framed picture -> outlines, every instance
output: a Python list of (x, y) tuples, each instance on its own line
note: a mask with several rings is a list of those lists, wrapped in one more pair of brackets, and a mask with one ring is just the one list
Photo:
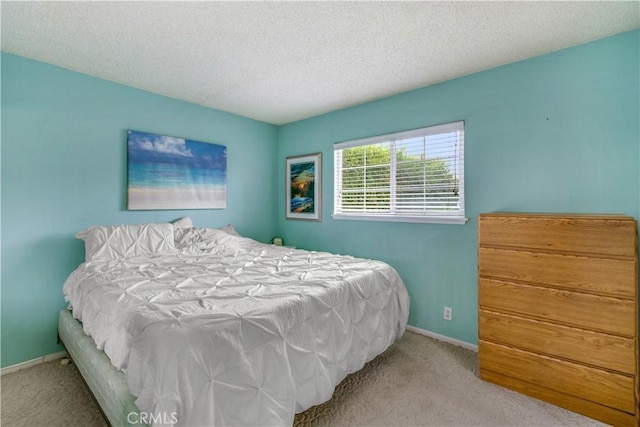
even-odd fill
[(128, 130), (128, 169), (127, 210), (202, 209), (221, 209), (226, 208), (227, 151), (225, 146), (131, 130)]
[(322, 153), (317, 153), (302, 156), (288, 157), (286, 160), (286, 219), (294, 219), (320, 221), (321, 217), (322, 200), (321, 195), (322, 182), (321, 178), (322, 168)]

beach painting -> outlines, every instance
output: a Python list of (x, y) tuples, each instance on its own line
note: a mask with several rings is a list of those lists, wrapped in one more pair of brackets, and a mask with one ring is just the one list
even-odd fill
[(225, 146), (131, 130), (128, 130), (128, 169), (127, 210), (204, 209), (226, 209), (227, 151)]
[(321, 220), (321, 153), (300, 156), (290, 157), (286, 158), (286, 218), (319, 221)]

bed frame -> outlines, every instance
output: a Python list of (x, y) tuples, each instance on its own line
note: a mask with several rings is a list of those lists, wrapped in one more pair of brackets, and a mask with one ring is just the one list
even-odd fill
[(93, 340), (85, 334), (81, 323), (73, 317), (69, 310), (62, 310), (59, 315), (58, 330), (59, 337), (93, 395), (107, 421), (113, 426), (130, 426), (143, 427), (148, 425), (141, 421), (141, 414), (135, 403), (136, 398), (129, 392), (126, 379), (123, 372), (118, 370), (113, 366), (105, 353), (97, 349)]

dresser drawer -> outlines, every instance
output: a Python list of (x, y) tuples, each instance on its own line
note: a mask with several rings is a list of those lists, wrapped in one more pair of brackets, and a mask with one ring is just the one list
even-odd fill
[(496, 249), (479, 247), (479, 276), (515, 280), (554, 286), (577, 290), (630, 298), (634, 298), (636, 294), (635, 274), (636, 266), (634, 261), (554, 254)]
[(591, 253), (614, 256), (635, 257), (636, 251), (636, 222), (631, 218), (609, 216), (595, 217), (579, 216), (527, 215), (483, 214), (479, 218), (479, 240), (482, 245), (512, 246), (520, 248), (540, 249), (584, 253)]
[(480, 375), (483, 380), (491, 382), (495, 384), (553, 404), (584, 415), (603, 422), (609, 425), (619, 427), (637, 427), (636, 415), (602, 405), (598, 403), (577, 397), (551, 389), (485, 369), (480, 371)]
[(479, 369), (492, 371), (524, 381), (604, 405), (613, 408), (633, 414), (635, 410), (634, 378), (556, 359), (479, 340)]
[(506, 311), (510, 314), (522, 315), (526, 317), (531, 317), (551, 322), (559, 322), (567, 326), (571, 326), (629, 337), (634, 337), (636, 332), (636, 322), (635, 301), (631, 300), (600, 296), (555, 289), (480, 278), (478, 300), (480, 308), (499, 312)]
[(632, 375), (636, 374), (635, 353), (635, 340), (631, 338), (626, 338), (574, 328), (559, 325), (480, 309), (479, 318), (479, 339), (503, 344), (536, 353), (540, 353), (587, 364), (602, 368)]

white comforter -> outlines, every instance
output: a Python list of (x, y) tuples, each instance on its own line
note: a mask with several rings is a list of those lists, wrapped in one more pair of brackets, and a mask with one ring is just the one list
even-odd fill
[(330, 254), (277, 247), (230, 235), (217, 230), (198, 233), (187, 231), (181, 235), (182, 253), (83, 263), (71, 274), (64, 286), (64, 293), (75, 317), (83, 322), (84, 330), (109, 357), (116, 367), (125, 371), (131, 393), (137, 397), (136, 404), (154, 425), (292, 425), (295, 414), (329, 399), (335, 387), (345, 376), (362, 368), (364, 364), (382, 352), (403, 334), (408, 316), (408, 297), (404, 284), (394, 269), (382, 262)]

